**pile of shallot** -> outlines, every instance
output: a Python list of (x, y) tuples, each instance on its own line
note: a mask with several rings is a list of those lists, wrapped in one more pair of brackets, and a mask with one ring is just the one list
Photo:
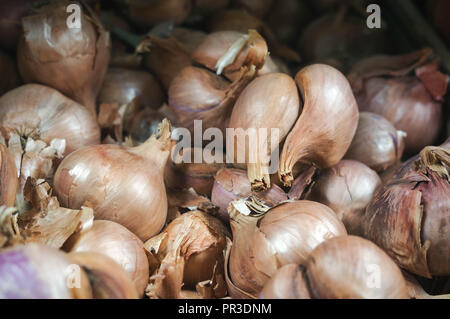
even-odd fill
[[(379, 299), (450, 298), (450, 161), (448, 71), (432, 48), (404, 48), (393, 41), (389, 23), (380, 21), (381, 28), (366, 29), (367, 14), (365, 1), (249, 0), (200, 1), (186, 0), (145, 1), (131, 0), (55, 1), (25, 0), (0, 3), (0, 65), (3, 71), (0, 88), (0, 298), (191, 299), (231, 298), (262, 299), (374, 298)], [(433, 0), (433, 20), (445, 35), (445, 22), (435, 9), (441, 2)]]

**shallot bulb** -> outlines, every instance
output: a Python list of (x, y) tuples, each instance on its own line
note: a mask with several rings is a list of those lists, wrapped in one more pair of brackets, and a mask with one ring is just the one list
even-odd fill
[(81, 28), (68, 28), (67, 23), (68, 15), (66, 11), (69, 1), (62, 0), (36, 9), (33, 14), (22, 19), (23, 34), (20, 39), (18, 49), (18, 62), (20, 74), (25, 82), (35, 82), (44, 84), (55, 88), (86, 107), (95, 115), (96, 107), (96, 97), (100, 89), (108, 65), (110, 46), (110, 36), (101, 23), (90, 8), (86, 7), (80, 16)]
[(121, 68), (109, 68), (107, 72), (101, 89), (98, 98), (99, 103), (109, 104), (113, 103), (117, 103), (120, 105), (127, 104), (133, 101), (140, 106), (158, 109), (164, 102), (165, 98), (161, 86), (152, 74), (148, 72), (136, 70), (132, 70)]
[[(403, 131), (407, 134), (405, 140), (405, 152), (411, 154), (419, 152), (422, 148), (435, 142), (442, 126), (442, 101), (445, 94), (449, 77), (437, 71), (437, 64), (426, 64), (433, 56), (431, 49), (424, 49), (404, 55), (396, 56), (374, 56), (361, 61), (353, 67), (348, 77), (356, 96), (360, 110), (379, 114), (391, 122), (397, 130)], [(410, 75), (412, 71), (416, 73)]]
[[(229, 207), (230, 221), (233, 237), (233, 242), (229, 259), (229, 270), (232, 283), (240, 289), (250, 295), (257, 296), (269, 278), (273, 276), (278, 268), (289, 263), (303, 264), (307, 261), (310, 254), (317, 245), (330, 238), (347, 234), (344, 226), (331, 209), (322, 204), (305, 200), (285, 202), (274, 207), (262, 216), (257, 213), (260, 206), (264, 212), (269, 208), (261, 202), (255, 204), (255, 198), (246, 201), (240, 200), (232, 202)], [(259, 208), (252, 212), (253, 207)]]
[(363, 220), (365, 209), (371, 200), (375, 192), (382, 184), (381, 180), (375, 171), (363, 164), (359, 162), (351, 160), (343, 160), (334, 166), (320, 172), (318, 177), (307, 198), (307, 199), (319, 202), (326, 205), (332, 209), (344, 224), (349, 234), (358, 235), (362, 235)]
[(207, 67), (209, 69), (217, 72), (217, 74), (222, 74), (230, 80), (235, 81), (241, 76), (242, 72), (241, 68), (254, 65), (258, 71), (263, 67), (266, 58), (268, 54), (268, 49), (265, 41), (255, 30), (249, 30), (247, 34), (235, 31), (220, 31), (211, 33), (205, 37), (192, 54), (192, 59), (196, 62)]
[(0, 299), (88, 299), (92, 298), (92, 293), (88, 278), (84, 270), (72, 262), (68, 256), (63, 252), (45, 245), (31, 243), (24, 245), (19, 245), (0, 251)]
[(100, 143), (100, 130), (95, 118), (85, 107), (66, 97), (54, 89), (46, 86), (35, 84), (28, 84), (17, 88), (3, 95), (0, 99), (0, 126), (13, 131), (22, 136), (31, 137), (35, 139), (40, 139), (48, 144), (55, 138), (66, 140), (66, 148), (64, 154), (68, 154), (79, 148), (86, 146)]
[(124, 227), (111, 221), (101, 220), (96, 220), (90, 229), (75, 234), (67, 240), (63, 248), (70, 253), (74, 253), (89, 252), (103, 254), (110, 258), (124, 269), (129, 277), (133, 282), (139, 296), (142, 296), (147, 285), (149, 276), (149, 267), (147, 258), (144, 250), (143, 243), (140, 239)]
[(125, 269), (118, 264), (112, 259), (103, 254), (90, 252), (68, 253), (68, 257), (85, 271), (89, 280), (92, 289), (93, 299), (137, 299), (138, 295), (136, 287)]
[(293, 179), (292, 172), (294, 165), (298, 162), (322, 168), (330, 167), (336, 164), (343, 158), (355, 134), (358, 122), (358, 107), (349, 83), (342, 73), (330, 66), (322, 64), (314, 64), (301, 69), (297, 74), (295, 78), (304, 102), (303, 111), (287, 137), (282, 150), (278, 174), (285, 186), (291, 186)]
[[(257, 76), (257, 71), (263, 66), (267, 53), (267, 46), (263, 38), (256, 31), (250, 30), (248, 34), (224, 33), (214, 33), (206, 37), (193, 54), (194, 59), (212, 71), (198, 67), (190, 66), (181, 70), (171, 83), (169, 90), (169, 104), (177, 118), (177, 125), (188, 128), (193, 133), (194, 120), (201, 120), (203, 129), (212, 128), (220, 128), (224, 134), (230, 114), (237, 98), (248, 83)], [(234, 82), (230, 82), (220, 76), (222, 72)]]
[(245, 198), (251, 195), (262, 200), (272, 206), (274, 206), (279, 203), (288, 199), (287, 195), (284, 192), (279, 186), (273, 185), (267, 190), (263, 192), (252, 192), (250, 183), (245, 170), (230, 168), (221, 168), (214, 177), (214, 184), (212, 190), (211, 199), (212, 203), (218, 207), (219, 211), (218, 213), (221, 220), (227, 223), (229, 222), (229, 216), (227, 211), (229, 204), (233, 201), (241, 198)]
[(188, 66), (180, 71), (171, 83), (168, 93), (169, 99), (169, 106), (176, 117), (176, 124), (181, 127), (188, 128), (193, 135), (194, 131), (194, 120), (200, 120), (204, 130), (208, 128), (218, 128), (224, 131), (236, 98), (247, 82), (234, 86), (228, 81), (210, 71), (198, 67)]
[(306, 264), (306, 276), (310, 294), (313, 298), (328, 299), (402, 299), (408, 298), (406, 283), (400, 269), (390, 257), (381, 249), (370, 241), (356, 236), (341, 236), (325, 241), (312, 251)]
[(240, 93), (250, 80), (254, 77), (255, 73), (252, 74), (235, 83), (231, 83), (219, 76), (205, 69), (194, 67), (185, 67), (173, 81), (169, 91), (169, 105), (170, 110), (175, 116), (177, 126), (189, 129), (192, 135), (193, 133), (196, 119), (204, 131), (209, 128), (219, 128), (225, 136), (225, 130), (235, 102)]
[(360, 112), (358, 126), (352, 142), (345, 156), (346, 159), (353, 159), (361, 162), (378, 172), (383, 171), (395, 164), (401, 159), (405, 145), (404, 140), (407, 133), (395, 129), (391, 123), (383, 117), (373, 113), (367, 112)]
[[(282, 73), (270, 73), (253, 80), (243, 91), (239, 97), (233, 109), (228, 127), (235, 128), (235, 136), (227, 136), (227, 140), (234, 139), (234, 154), (233, 158), (237, 163), (241, 163), (244, 156), (247, 167), (248, 177), (253, 190), (259, 191), (270, 188), (269, 164), (272, 153), (291, 130), (297, 118), (301, 108), (296, 85), (291, 77)], [(239, 128), (249, 133), (248, 141), (237, 134)], [(227, 157), (231, 151), (227, 150)]]
[(209, 24), (209, 32), (226, 31), (237, 31), (245, 34), (250, 30), (255, 30), (262, 35), (267, 42), (270, 50), (273, 54), (291, 62), (300, 62), (300, 57), (297, 52), (296, 52), (290, 48), (279, 43), (274, 33), (263, 20), (255, 16), (244, 10), (238, 9), (228, 9), (220, 12), (212, 17)]
[(155, 235), (161, 230), (165, 222), (167, 213), (167, 203), (163, 175), (170, 148), (170, 123), (164, 119), (159, 128), (158, 136), (154, 135), (141, 145), (132, 148), (118, 145), (98, 145), (84, 148), (73, 153), (62, 161), (57, 170), (54, 177), (54, 189), (59, 200), (63, 206), (76, 209), (82, 206), (85, 202), (89, 202), (95, 212), (96, 219), (112, 220), (126, 227), (144, 241)]
[(296, 264), (287, 264), (280, 268), (267, 282), (259, 295), (259, 299), (311, 299), (309, 290), (305, 276), (304, 267)]
[(183, 214), (171, 222), (163, 232), (145, 243), (145, 247), (149, 258), (152, 274), (147, 292), (148, 296), (152, 298), (180, 298), (181, 288), (188, 289), (196, 289), (202, 281), (211, 281), (212, 297), (220, 298), (225, 296), (226, 288), (223, 269), (224, 261), (224, 251), (226, 247), (226, 239), (228, 232), (219, 220), (203, 212), (197, 210)]
[(374, 196), (366, 210), (364, 235), (382, 248), (403, 268), (415, 274), (425, 277), (450, 275), (450, 184), (449, 180), (450, 154), (449, 150), (442, 147), (427, 146), (421, 151), (419, 156), (412, 158), (399, 167), (392, 177)]

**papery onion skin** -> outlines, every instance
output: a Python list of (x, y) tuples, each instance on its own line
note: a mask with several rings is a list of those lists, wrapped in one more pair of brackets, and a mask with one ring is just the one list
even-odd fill
[(85, 106), (94, 114), (96, 109), (95, 99), (99, 91), (108, 66), (110, 50), (110, 36), (101, 24), (100, 19), (93, 15), (93, 11), (84, 7), (80, 16), (81, 22), (81, 28), (67, 28), (67, 15), (66, 9), (69, 2), (64, 0), (37, 9), (36, 13), (22, 19), (23, 33), (20, 38), (17, 55), (19, 70), (23, 80), (27, 83), (31, 82), (45, 84), (58, 90)]
[(358, 106), (348, 81), (341, 72), (330, 66), (322, 64), (314, 64), (301, 69), (296, 75), (295, 79), (304, 101), (303, 111), (285, 141), (281, 154), (278, 175), (285, 186), (290, 186), (293, 180), (292, 171), (295, 164), (299, 162), (321, 168), (326, 168), (335, 165), (342, 159), (350, 145), (356, 131), (358, 122)]
[(342, 160), (336, 165), (320, 172), (318, 177), (310, 193), (307, 197), (308, 200), (316, 201), (326, 205), (332, 209), (344, 224), (349, 234), (356, 235), (362, 235), (363, 231), (364, 215), (367, 204), (368, 205), (377, 189), (383, 184), (377, 173), (365, 165), (359, 162), (351, 160)]
[(415, 274), (429, 278), (433, 275), (438, 276), (445, 276), (450, 274), (450, 184), (448, 178), (450, 162), (450, 150), (440, 147), (425, 147), (418, 156), (412, 158), (399, 167), (392, 177), (374, 196), (366, 211), (366, 227), (364, 235), (382, 248), (403, 268)]
[(66, 242), (63, 248), (70, 253), (89, 252), (97, 253), (105, 255), (113, 260), (125, 270), (135, 285), (138, 295), (142, 296), (147, 285), (149, 276), (149, 268), (148, 261), (143, 246), (143, 242), (136, 236), (124, 227), (114, 222), (105, 220), (95, 220), (91, 228), (74, 235)]
[(95, 118), (85, 107), (66, 97), (54, 89), (42, 85), (34, 84), (27, 84), (8, 92), (0, 98), (0, 113), (1, 111), (0, 125), (6, 128), (11, 129), (24, 136), (38, 137), (48, 144), (55, 138), (66, 139), (66, 149), (64, 154), (68, 154), (81, 147), (100, 143), (100, 130)]
[(366, 80), (364, 91), (356, 95), (359, 107), (361, 111), (373, 112), (384, 117), (392, 123), (396, 129), (403, 131), (407, 134), (405, 141), (406, 145), (404, 150), (408, 153), (416, 153), (426, 145), (430, 145), (434, 143), (440, 131), (442, 120), (442, 106), (440, 102), (434, 101), (426, 89), (418, 79), (410, 77), (392, 79), (388, 79), (379, 77), (376, 77)]
[(304, 267), (296, 264), (287, 264), (277, 270), (273, 277), (269, 279), (262, 290), (259, 295), (259, 299), (311, 299), (308, 286), (304, 276)]
[[(227, 141), (234, 139), (234, 157), (235, 163), (240, 163), (240, 157), (245, 156), (247, 167), (248, 176), (253, 190), (265, 190), (270, 188), (269, 163), (268, 158), (281, 142), (289, 132), (294, 124), (301, 109), (298, 93), (294, 82), (290, 76), (282, 73), (270, 73), (253, 80), (243, 91), (237, 100), (232, 112), (228, 128), (241, 129), (245, 131), (249, 129), (256, 130), (257, 141), (249, 139), (248, 144), (242, 137), (236, 136), (227, 136)], [(278, 141), (272, 142), (272, 129), (278, 129)], [(267, 129), (265, 138), (259, 135), (259, 129)]]
[(0, 206), (4, 205), (8, 207), (14, 206), (15, 198), (18, 185), (18, 176), (15, 162), (10, 153), (8, 149), (2, 144), (0, 144), (0, 178), (1, 176), (0, 185)]
[(80, 252), (76, 253), (71, 253), (67, 255), (72, 261), (84, 269), (90, 281), (94, 300), (95, 299), (137, 299), (138, 295), (136, 288), (128, 273), (112, 259), (103, 254), (90, 252)]
[(140, 106), (149, 107), (157, 110), (163, 104), (165, 99), (164, 94), (160, 85), (152, 74), (148, 72), (136, 70), (132, 70), (123, 68), (109, 68), (107, 72), (101, 89), (98, 98), (99, 103), (111, 104), (109, 103), (128, 104), (137, 98), (136, 104)]
[(96, 219), (112, 220), (126, 227), (140, 238), (146, 240), (155, 235), (161, 230), (165, 222), (167, 214), (167, 205), (166, 194), (163, 177), (164, 169), (169, 155), (170, 141), (170, 123), (164, 119), (160, 127), (158, 139), (155, 134), (144, 143), (133, 148), (116, 145), (97, 145), (81, 149), (67, 156), (58, 167), (54, 177), (54, 190), (61, 204), (66, 207), (78, 209), (87, 201), (91, 204), (94, 210)]
[(276, 185), (272, 185), (271, 188), (264, 192), (252, 192), (250, 183), (245, 170), (230, 168), (223, 168), (219, 170), (214, 178), (214, 184), (212, 189), (211, 200), (213, 204), (219, 207), (219, 218), (227, 224), (229, 221), (229, 216), (227, 210), (230, 203), (234, 200), (247, 197), (252, 195), (270, 204), (275, 205), (283, 201), (288, 200), (288, 197), (280, 187)]
[(24, 245), (19, 245), (0, 251), (0, 299), (88, 299), (92, 298), (91, 288), (86, 273), (79, 267), (73, 264), (69, 258), (63, 252), (45, 245), (31, 243)]
[(205, 213), (217, 218), (217, 208), (206, 196), (200, 195), (192, 188), (186, 189), (168, 189), (167, 195), (168, 197), (168, 216), (166, 222), (168, 224), (181, 215), (190, 211), (198, 210)]
[(406, 283), (400, 269), (384, 251), (368, 240), (355, 236), (340, 236), (326, 241), (313, 250), (306, 265), (306, 272), (311, 294), (314, 298), (333, 299), (403, 299), (408, 298)]
[[(282, 203), (269, 210), (262, 218), (242, 215), (235, 210), (229, 210), (231, 220), (230, 222), (233, 234), (233, 242), (229, 262), (229, 267), (231, 279), (234, 285), (248, 293), (257, 296), (269, 278), (274, 275), (277, 269), (284, 265), (292, 263), (305, 264), (312, 250), (322, 242), (330, 238), (347, 234), (344, 226), (331, 209), (319, 203), (303, 200)], [(231, 209), (234, 202), (229, 205)]]
[(395, 129), (391, 123), (383, 117), (373, 113), (367, 112), (360, 112), (358, 126), (355, 135), (347, 152), (345, 158), (359, 161), (363, 163), (378, 172), (384, 171), (389, 167), (393, 165), (401, 159), (405, 145), (405, 141), (406, 133)]
[[(146, 251), (160, 261), (157, 271), (151, 277), (156, 281), (147, 293), (150, 297), (167, 298), (178, 298), (181, 288), (194, 289), (198, 283), (207, 280), (212, 280), (213, 276), (219, 276), (219, 285), (225, 286), (223, 275), (224, 253), (226, 246), (226, 237), (229, 236), (228, 231), (219, 220), (201, 211), (196, 210), (185, 213), (173, 220), (161, 234), (145, 243)], [(162, 237), (161, 241), (154, 248), (153, 243)], [(217, 266), (216, 274), (214, 270)], [(165, 274), (167, 278), (163, 278)]]

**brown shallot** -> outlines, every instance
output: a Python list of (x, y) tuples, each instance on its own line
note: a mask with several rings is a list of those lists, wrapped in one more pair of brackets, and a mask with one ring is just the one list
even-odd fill
[(356, 235), (362, 235), (365, 209), (371, 200), (375, 192), (382, 184), (382, 183), (377, 173), (362, 163), (351, 160), (343, 160), (331, 168), (325, 169), (320, 172), (310, 193), (306, 198), (326, 205), (332, 209), (343, 222), (349, 234)]
[(128, 147), (116, 145), (98, 145), (81, 149), (73, 153), (64, 159), (58, 167), (53, 180), (56, 195), (63, 206), (76, 209), (89, 202), (94, 210), (96, 219), (105, 219), (114, 221), (126, 227), (140, 238), (146, 240), (155, 235), (161, 230), (165, 222), (167, 214), (167, 205), (163, 174), (170, 150), (170, 124), (166, 119), (160, 125), (158, 135), (153, 135), (144, 143), (136, 147)]
[(253, 198), (234, 201), (229, 205), (230, 222), (233, 235), (233, 242), (228, 263), (230, 277), (232, 284), (250, 295), (257, 296), (267, 281), (281, 266), (292, 263), (303, 264), (307, 261), (310, 254), (316, 246), (330, 238), (347, 234), (344, 226), (331, 209), (322, 204), (305, 200), (284, 202), (272, 208)]
[(30, 137), (34, 139), (40, 139), (49, 145), (53, 139), (65, 139), (65, 149), (64, 156), (81, 147), (100, 143), (100, 130), (95, 118), (85, 107), (66, 97), (54, 89), (46, 86), (35, 84), (27, 84), (10, 91), (0, 98), (0, 125), (8, 130), (16, 133), (23, 137)]
[(117, 103), (120, 105), (129, 103), (133, 101), (142, 106), (157, 109), (163, 104), (165, 99), (164, 94), (160, 85), (151, 73), (144, 71), (134, 70), (122, 68), (109, 68), (107, 72), (101, 89), (98, 96), (98, 102), (106, 104)]
[(419, 152), (422, 148), (435, 142), (442, 126), (442, 101), (446, 91), (449, 77), (438, 70), (438, 65), (431, 49), (426, 48), (403, 55), (389, 56), (383, 55), (375, 56), (365, 59), (354, 65), (348, 77), (358, 102), (360, 110), (379, 114), (391, 122), (397, 130), (403, 131), (407, 134), (405, 140), (405, 153), (412, 154)]
[(68, 253), (68, 258), (81, 267), (86, 273), (90, 283), (94, 300), (95, 299), (138, 299), (138, 294), (135, 286), (128, 273), (118, 264), (111, 258), (99, 253), (89, 252)]
[(249, 180), (253, 190), (260, 191), (270, 188), (269, 164), (272, 153), (279, 147), (279, 143), (287, 136), (297, 118), (301, 108), (296, 85), (291, 77), (282, 73), (270, 73), (253, 80), (243, 91), (239, 97), (233, 109), (228, 127), (234, 129), (229, 136), (227, 131), (227, 141), (234, 141), (234, 149), (227, 149), (227, 156), (235, 160), (234, 163), (241, 163), (245, 160)]
[(356, 160), (363, 163), (378, 172), (384, 171), (391, 166), (395, 164), (401, 159), (405, 145), (404, 140), (407, 134), (402, 131), (396, 130), (390, 122), (381, 116), (370, 112), (360, 112), (358, 126), (355, 135), (349, 148), (345, 156), (346, 159)]
[(402, 299), (408, 298), (406, 283), (400, 269), (386, 253), (371, 241), (355, 236), (341, 236), (325, 241), (313, 250), (305, 266), (307, 281), (310, 293), (313, 298), (328, 299)]
[(358, 122), (358, 107), (349, 83), (342, 73), (330, 66), (322, 64), (314, 64), (301, 69), (297, 74), (295, 79), (299, 87), (304, 104), (302, 113), (287, 137), (283, 147), (280, 159), (278, 175), (285, 186), (291, 186), (294, 179), (292, 172), (294, 165), (299, 162), (321, 168), (331, 167), (339, 162), (345, 154), (354, 136)]
[(65, 0), (61, 0), (41, 7), (35, 10), (34, 13), (22, 19), (23, 34), (20, 39), (18, 49), (18, 64), (20, 73), (24, 81), (41, 83), (55, 88), (85, 106), (95, 115), (96, 109), (96, 97), (99, 91), (108, 66), (110, 46), (110, 38), (109, 34), (102, 25), (99, 19), (90, 8), (84, 6), (80, 18), (81, 27), (75, 28), (68, 28), (66, 7), (71, 3)]
[(105, 220), (95, 220), (91, 228), (75, 234), (69, 238), (63, 247), (64, 250), (72, 253), (89, 252), (97, 253), (105, 255), (110, 258), (124, 269), (130, 277), (136, 287), (138, 295), (142, 296), (148, 283), (149, 269), (148, 261), (144, 250), (143, 243), (140, 239), (124, 227), (114, 222)]

